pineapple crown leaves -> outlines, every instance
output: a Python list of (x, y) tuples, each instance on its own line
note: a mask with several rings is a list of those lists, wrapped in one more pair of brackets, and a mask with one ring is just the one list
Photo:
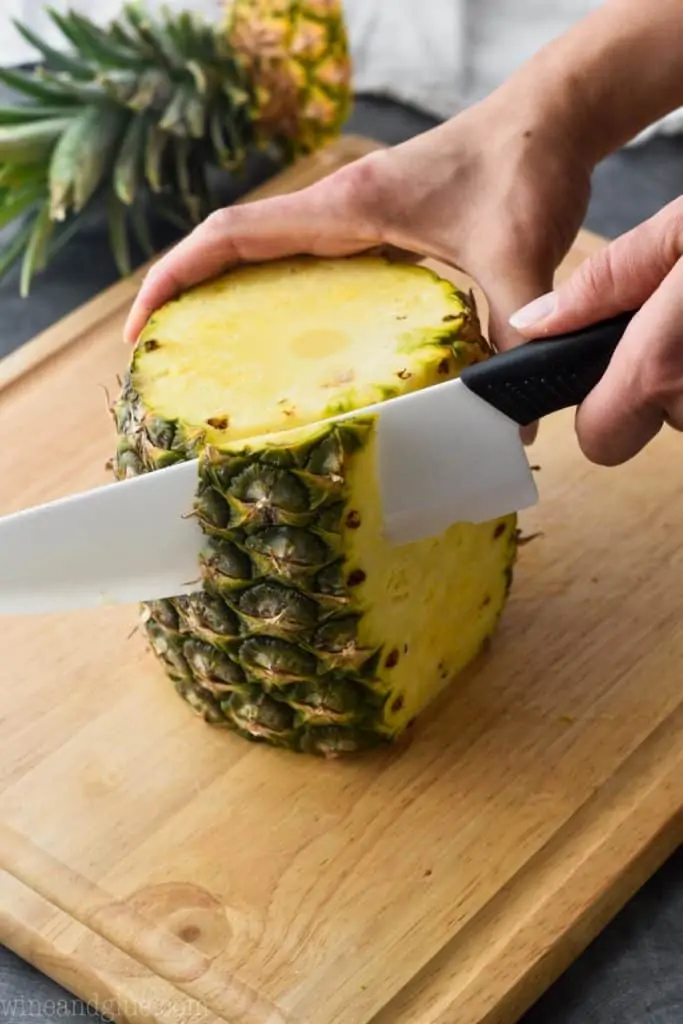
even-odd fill
[(0, 108), (0, 229), (20, 218), (24, 221), (0, 255), (0, 277), (21, 259), (21, 294), (27, 296), (32, 278), (73, 235), (81, 213), (96, 196), (104, 196), (108, 212), (111, 248), (121, 275), (131, 272), (127, 227), (128, 217), (142, 249), (150, 257), (154, 252), (142, 204), (143, 191), (159, 212), (185, 231), (212, 208), (206, 173), (210, 164), (231, 171), (241, 169), (255, 140), (252, 110), (255, 102), (251, 82), (239, 65), (225, 36), (186, 12), (173, 16), (165, 11), (155, 22), (142, 14), (137, 4), (129, 4), (118, 19), (103, 29), (81, 14), (47, 11), (69, 46), (64, 53), (52, 47), (20, 23), (15, 24), (21, 35), (40, 52), (43, 61), (32, 71), (0, 69), (0, 81), (22, 97), (18, 105)]

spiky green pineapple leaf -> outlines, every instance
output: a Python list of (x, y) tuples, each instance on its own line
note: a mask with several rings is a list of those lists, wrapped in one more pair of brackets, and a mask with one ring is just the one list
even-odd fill
[(46, 197), (47, 191), (45, 183), (36, 181), (15, 189), (9, 190), (3, 193), (0, 203), (0, 229), (2, 229), (27, 212), (35, 204)]
[(139, 55), (133, 48), (117, 46), (112, 42), (111, 35), (102, 30), (94, 23), (73, 11), (63, 15), (53, 9), (49, 9), (48, 13), (61, 32), (73, 45), (77, 51), (85, 54), (95, 66), (116, 68), (127, 67), (137, 71), (145, 66)]
[(148, 68), (138, 78), (135, 90), (126, 104), (130, 109), (138, 111), (148, 110), (152, 108), (160, 112), (169, 101), (173, 93), (173, 82), (157, 68)]
[(111, 38), (128, 49), (134, 52), (138, 52), (138, 45), (133, 36), (126, 31), (120, 19), (115, 21), (108, 27)]
[(81, 227), (78, 217), (75, 217), (65, 223), (55, 223), (55, 230), (48, 243), (47, 254), (46, 258), (47, 262), (53, 259), (78, 233)]
[(78, 57), (69, 55), (57, 50), (17, 19), (12, 19), (15, 29), (31, 46), (41, 53), (50, 66), (56, 70), (65, 72), (77, 79), (86, 79), (92, 77), (92, 66)]
[(125, 111), (113, 106), (100, 106), (90, 110), (90, 124), (86, 128), (77, 171), (74, 183), (74, 212), (81, 212), (104, 180), (112, 165), (113, 160), (129, 119)]
[(210, 84), (210, 78), (206, 69), (196, 60), (191, 60), (186, 62), (186, 68), (192, 76), (195, 88), (200, 97), (205, 97), (209, 94)]
[(181, 84), (176, 89), (158, 125), (162, 130), (184, 138), (191, 137), (199, 139), (204, 136), (205, 122), (205, 106), (193, 94), (186, 84)]
[(173, 58), (155, 32), (150, 21), (137, 6), (132, 4), (124, 7), (123, 16), (128, 23), (138, 44), (152, 62), (168, 68), (173, 67)]
[(88, 58), (88, 52), (79, 34), (75, 30), (70, 15), (61, 13), (52, 7), (48, 6), (46, 10), (47, 15), (62, 34), (72, 45), (75, 51), (83, 54)]
[(121, 202), (129, 206), (133, 203), (140, 189), (144, 172), (143, 160), (144, 152), (144, 143), (148, 126), (146, 118), (130, 118), (130, 120), (113, 167), (113, 179), (114, 189)]
[(194, 20), (188, 11), (181, 11), (175, 23), (176, 29), (176, 36), (181, 51), (186, 55), (193, 51), (196, 43), (194, 28)]
[(0, 191), (14, 191), (32, 183), (40, 183), (47, 191), (47, 173), (45, 165), (40, 162), (26, 164), (16, 163), (0, 164)]
[(231, 152), (226, 142), (224, 135), (224, 120), (219, 110), (214, 110), (210, 116), (209, 130), (212, 143), (219, 159), (219, 163), (227, 166), (231, 158)]
[(240, 167), (246, 156), (246, 143), (240, 136), (237, 126), (231, 118), (221, 118), (220, 113), (216, 111), (210, 126), (211, 138), (218, 157), (219, 166), (234, 171)]
[(26, 105), (15, 107), (0, 107), (0, 126), (22, 125), (32, 121), (41, 121), (68, 118), (73, 112), (74, 107), (64, 106), (48, 106), (36, 104)]
[(163, 63), (166, 68), (171, 71), (183, 63), (183, 56), (172, 39), (164, 32), (162, 24), (155, 24), (150, 19), (138, 19), (136, 30), (141, 39), (149, 46), (151, 52), (156, 53), (156, 59)]
[(64, 132), (72, 123), (71, 118), (52, 118), (44, 120), (0, 127), (0, 162), (10, 162), (14, 164), (27, 164), (45, 161), (48, 157)]
[(146, 133), (144, 153), (144, 164), (146, 180), (153, 193), (159, 193), (164, 185), (163, 168), (163, 159), (170, 141), (168, 133), (164, 132), (155, 124), (150, 124)]
[(77, 101), (72, 95), (62, 89), (58, 91), (43, 84), (37, 80), (35, 75), (7, 68), (0, 68), (0, 81), (10, 88), (14, 92), (21, 93), (31, 98), (36, 99), (47, 105), (76, 105)]
[(155, 212), (171, 226), (184, 233), (192, 229), (193, 225), (190, 219), (186, 216), (178, 209), (176, 204), (169, 198), (163, 196), (155, 200)]
[(188, 46), (188, 36), (183, 27), (182, 20), (182, 15), (173, 18), (168, 10), (164, 10), (161, 14), (163, 21), (163, 25), (164, 31), (170, 40), (176, 52), (181, 63), (185, 62), (191, 55), (191, 47)]
[(152, 239), (148, 220), (142, 204), (139, 202), (132, 205), (130, 212), (131, 225), (140, 249), (147, 258), (152, 258), (155, 254), (155, 247)]
[(97, 80), (108, 97), (124, 106), (133, 106), (132, 101), (139, 89), (140, 75), (130, 70), (123, 70), (113, 69), (105, 72), (98, 72)]
[(45, 268), (47, 242), (54, 228), (54, 223), (50, 216), (50, 206), (47, 200), (34, 219), (31, 227), (22, 261), (20, 284), (20, 293), (22, 298), (28, 297), (32, 280), (35, 273)]
[(189, 163), (191, 150), (190, 143), (184, 138), (173, 138), (171, 144), (174, 161), (174, 165), (177, 184), (181, 198), (190, 216), (193, 223), (197, 223), (201, 218), (201, 213), (197, 197), (193, 194), (191, 175)]
[(86, 204), (103, 182), (126, 124), (128, 116), (124, 110), (112, 104), (104, 105), (85, 107), (78, 116), (73, 118), (68, 128), (61, 137), (53, 152), (49, 172), (52, 217), (56, 220), (64, 220), (71, 205), (76, 213), (82, 211)]
[(123, 278), (131, 273), (132, 268), (126, 222), (126, 207), (112, 189), (107, 196), (107, 214), (110, 245), (118, 271)]
[(56, 89), (63, 89), (65, 94), (71, 97), (80, 104), (86, 103), (99, 102), (104, 98), (104, 89), (99, 83), (91, 81), (78, 81), (62, 73), (52, 72), (43, 67), (38, 66), (34, 72), (36, 80)]
[(9, 273), (22, 257), (31, 234), (33, 227), (32, 221), (22, 225), (15, 233), (10, 241), (0, 253), (0, 282)]
[(218, 40), (214, 32), (208, 26), (193, 18), (189, 11), (182, 11), (178, 20), (185, 42), (185, 52), (192, 54), (202, 61), (210, 63), (215, 59)]

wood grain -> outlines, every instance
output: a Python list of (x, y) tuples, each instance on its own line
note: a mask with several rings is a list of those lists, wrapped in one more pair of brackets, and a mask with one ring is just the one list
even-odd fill
[[(522, 517), (523, 531), (542, 535), (523, 547), (512, 597), (494, 645), (419, 721), (401, 748), (346, 763), (329, 763), (259, 747), (205, 726), (188, 713), (146, 651), (132, 608), (3, 620), (0, 636), (4, 696), (0, 751), (0, 939), (21, 956), (122, 1022), (272, 1024), (512, 1024), (683, 839), (683, 615), (683, 475), (680, 436), (666, 431), (628, 466), (608, 471), (587, 464), (578, 453), (569, 413), (546, 421), (534, 448), (542, 503)], [(102, 388), (113, 388), (127, 357), (120, 331), (144, 268), (0, 363), (0, 449), (1, 513), (104, 482), (113, 438)], [(260, 195), (295, 190), (377, 146), (376, 142), (348, 136), (259, 189)], [(605, 241), (583, 232), (559, 273), (563, 274)]]

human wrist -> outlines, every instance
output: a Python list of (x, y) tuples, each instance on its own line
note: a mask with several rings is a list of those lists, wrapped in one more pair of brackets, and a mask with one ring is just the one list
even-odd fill
[(680, 72), (680, 52), (683, 41), (683, 4), (678, 0), (661, 0), (653, 11), (639, 0), (607, 0), (599, 8), (541, 49), (515, 72), (491, 97), (508, 111), (516, 107), (533, 131), (539, 132), (591, 169), (655, 121), (683, 104), (683, 77)]
[(530, 163), (548, 167), (550, 174), (553, 167), (560, 167), (589, 179), (598, 160), (595, 144), (591, 141), (587, 126), (571, 95), (571, 85), (564, 76), (551, 75), (539, 67), (532, 76), (515, 75), (478, 103), (453, 119), (453, 126), (462, 138), (465, 120), (470, 122), (468, 130), (487, 149), (494, 145), (508, 166), (518, 166)]

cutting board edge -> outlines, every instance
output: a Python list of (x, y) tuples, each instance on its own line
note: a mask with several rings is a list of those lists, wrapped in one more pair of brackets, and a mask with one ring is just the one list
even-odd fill
[[(27, 925), (3, 909), (0, 913), (0, 941), (4, 946), (62, 988), (75, 1000), (79, 1000), (119, 1024), (177, 1024), (178, 1018), (174, 1008), (180, 1000), (189, 1003), (190, 999), (169, 982), (165, 982), (169, 990), (166, 1002), (169, 1012), (164, 1013), (152, 1008), (147, 1000), (135, 998), (130, 989), (126, 992), (120, 978), (109, 979), (98, 964), (59, 950), (35, 928)], [(196, 1004), (206, 1011), (199, 1024), (220, 1024), (225, 1020), (208, 1010), (201, 1004)], [(54, 921), (75, 921), (70, 915), (51, 904), (54, 914)], [(141, 972), (137, 964), (138, 976), (131, 981), (161, 980), (150, 971)], [(82, 925), (84, 931), (110, 946), (106, 939)], [(27, 890), (36, 901), (45, 904), (45, 900), (32, 890)]]
[[(638, 891), (664, 864), (681, 843), (681, 825), (670, 820), (649, 835), (622, 867), (608, 894), (609, 898), (596, 901), (566, 925), (559, 941), (555, 941), (539, 962), (535, 962), (501, 999), (491, 999), (492, 1011), (479, 1019), (482, 1024), (514, 1024), (529, 1009), (600, 934)], [(121, 1004), (121, 991), (117, 994), (95, 963), (61, 952), (36, 930), (3, 911), (0, 915), (0, 943), (86, 1005)], [(176, 1013), (150, 1013), (144, 1001), (125, 996), (126, 1012), (110, 1017), (119, 1024), (177, 1024)], [(366, 1024), (389, 1024), (384, 1015), (389, 1009), (392, 1024), (417, 1024), (414, 1016), (394, 1015), (395, 999), (379, 1012), (367, 1020)], [(166, 982), (181, 1000), (187, 1001), (188, 996), (135, 961), (147, 978)], [(420, 1018), (420, 1024), (448, 1024), (452, 1018), (441, 1015)], [(57, 917), (81, 924), (76, 918), (52, 905)], [(84, 929), (108, 945), (113, 945), (104, 936), (83, 925)], [(452, 1003), (444, 1007), (446, 1014), (457, 1009)], [(46, 902), (31, 888), (30, 893), (37, 901)], [(224, 1020), (205, 1008), (215, 1022)], [(409, 992), (415, 983), (415, 978), (407, 986)]]
[[(604, 930), (650, 878), (661, 868), (680, 845), (681, 839), (669, 821), (665, 823), (622, 869), (613, 888), (589, 906), (585, 914), (577, 917), (564, 932), (560, 941), (556, 942), (541, 961), (542, 971), (539, 976), (538, 965), (532, 965), (516, 986), (511, 987), (494, 1009), (503, 1012), (502, 1024), (515, 1024), (519, 1019), (577, 959)], [(534, 988), (528, 988), (529, 976), (535, 974)], [(483, 1018), (480, 1024), (494, 1024), (493, 1020)]]
[[(683, 771), (683, 702), (623, 761), (620, 767), (564, 824), (455, 937), (448, 941), (367, 1024), (416, 1024), (415, 1010), (420, 1010), (419, 1024), (451, 1024), (457, 1014), (458, 1024), (515, 1024), (606, 927), (644, 883), (648, 881), (683, 842), (683, 799), (677, 795), (676, 781)], [(474, 1017), (463, 1015), (462, 990), (450, 999), (440, 991), (442, 983), (447, 990), (449, 973), (457, 974), (457, 963), (463, 952), (463, 935), (476, 946), (483, 949), (495, 944), (495, 930), (483, 941), (481, 931), (503, 896), (513, 902), (518, 889), (525, 894), (527, 878), (537, 870), (540, 874), (566, 859), (565, 835), (570, 836), (570, 845), (581, 848), (603, 817), (602, 804), (615, 807), (623, 803), (629, 807), (619, 822), (552, 890), (535, 912), (526, 918), (518, 932), (512, 930), (511, 943), (532, 930), (548, 906), (559, 904), (574, 884), (584, 894), (571, 918), (559, 908), (549, 915), (556, 926), (545, 942), (546, 948), (536, 957), (522, 957), (524, 968), (511, 986), (502, 983), (502, 996), (493, 985), (479, 1001)], [(620, 866), (610, 879), (608, 869), (595, 872), (595, 862), (601, 859)], [(423, 1011), (437, 1001), (442, 1010), (434, 1015)], [(487, 973), (479, 968), (472, 983), (475, 1000), (477, 979)], [(611, 852), (617, 839), (621, 839), (617, 855)], [(505, 921), (505, 898), (499, 921)], [(662, 803), (662, 792), (669, 793), (668, 802)], [(505, 959), (508, 946), (500, 952), (500, 959)]]
[[(673, 781), (680, 776), (683, 743), (672, 747), (671, 740), (681, 734), (682, 705), (633, 751), (613, 776), (591, 796), (532, 858), (508, 882), (503, 895), (515, 897), (516, 889), (526, 892), (526, 877), (536, 868), (550, 871), (567, 856), (562, 834), (570, 832), (574, 846), (582, 848), (591, 828), (602, 818), (599, 804), (629, 805), (617, 827), (610, 830), (604, 842), (555, 887), (537, 911), (523, 920), (521, 935), (533, 929), (548, 906), (562, 900), (566, 890), (585, 873), (590, 891), (584, 893), (571, 917), (559, 909), (552, 911), (553, 926), (546, 925), (546, 947), (537, 958), (523, 958), (519, 977), (500, 994), (494, 985), (477, 1003), (473, 1016), (462, 1016), (461, 992), (448, 999), (449, 975), (456, 972), (464, 934), (460, 931), (378, 1011), (364, 1020), (365, 1024), (432, 1024), (450, 1024), (454, 1012), (460, 1013), (459, 1024), (513, 1024), (581, 954), (683, 841), (683, 804), (676, 797)], [(77, 957), (62, 952), (32, 928), (15, 920), (5, 908), (0, 914), (0, 942), (86, 1003), (113, 989), (97, 965)], [(195, 999), (213, 1020), (225, 1019), (197, 996), (151, 968), (112, 935), (82, 919), (67, 904), (57, 905), (47, 892), (41, 892), (5, 862), (4, 869), (38, 903), (50, 906), (56, 917), (67, 919), (135, 962), (147, 978), (162, 981), (182, 1000)], [(465, 927), (467, 942), (474, 936), (477, 948), (495, 948), (496, 926), (503, 929), (508, 918), (515, 925), (514, 906), (504, 906), (501, 915), (492, 914), (501, 896), (500, 890)], [(134, 1012), (112, 1017), (120, 1024), (150, 1024), (175, 1024), (173, 1012), (150, 1014), (145, 1002), (126, 995), (126, 1005)], [(602, 847), (610, 847), (621, 832), (624, 836), (618, 859), (619, 869), (605, 887), (606, 870), (595, 873), (595, 858), (611, 859)], [(485, 965), (473, 974), (474, 1001), (478, 979), (486, 974)], [(296, 1017), (283, 1016), (291, 1024), (304, 1024)], [(441, 1009), (432, 1015), (430, 1005), (436, 1001)], [(662, 804), (662, 790), (669, 793), (670, 801)], [(510, 933), (512, 944), (519, 934), (513, 927)], [(640, 823), (641, 829), (629, 828), (634, 819)]]
[[(230, 971), (214, 972), (213, 958), (177, 934), (173, 929), (158, 923), (149, 914), (132, 906), (129, 893), (122, 897), (109, 892), (83, 873), (75, 870), (31, 841), (25, 833), (10, 826), (0, 824), (0, 865), (8, 877), (18, 884), (22, 893), (28, 893), (78, 929), (135, 965), (136, 973), (154, 983), (160, 982), (174, 993), (173, 1007), (179, 1003), (202, 1007), (211, 1017), (232, 1023), (236, 1005), (249, 1008), (250, 1018), (245, 1024), (259, 1024), (265, 1016), (275, 1024), (298, 1024), (265, 995)], [(79, 956), (73, 955), (74, 972), (84, 962), (88, 973), (92, 971), (91, 962), (98, 954), (86, 954), (80, 942)], [(138, 1000), (139, 1013), (150, 1011), (150, 1000)], [(61, 951), (57, 950), (63, 967), (66, 962)], [(158, 1018), (169, 1024), (168, 1015)], [(119, 985), (125, 985), (126, 973)]]

